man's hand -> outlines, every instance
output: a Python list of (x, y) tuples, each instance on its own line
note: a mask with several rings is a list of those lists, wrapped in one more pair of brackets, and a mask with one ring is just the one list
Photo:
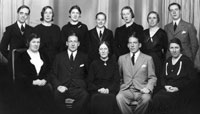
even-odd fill
[(151, 91), (147, 88), (144, 88), (140, 90), (142, 93), (149, 94), (150, 92)]
[(68, 90), (68, 88), (64, 86), (58, 86), (57, 89), (59, 92), (63, 93)]

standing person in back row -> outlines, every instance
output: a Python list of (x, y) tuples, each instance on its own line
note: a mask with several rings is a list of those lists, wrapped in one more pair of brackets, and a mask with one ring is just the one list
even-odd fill
[[(127, 46), (129, 36), (133, 35), (139, 38), (143, 43), (143, 28), (142, 26), (135, 23), (134, 20), (135, 15), (134, 14), (130, 6), (126, 6), (122, 8), (121, 13), (121, 17), (124, 21), (126, 23), (122, 26), (117, 28), (115, 32), (115, 40), (114, 42), (115, 48), (114, 50), (117, 57), (118, 57), (129, 52), (129, 50)], [(143, 49), (140, 50), (143, 51)]]
[(61, 36), (63, 41), (63, 46), (65, 46), (65, 43), (64, 42), (67, 40), (64, 38), (68, 38), (69, 35), (73, 33), (75, 33), (79, 39), (80, 43), (79, 49), (78, 50), (82, 52), (87, 53), (88, 45), (87, 35), (88, 29), (87, 25), (86, 25), (79, 21), (79, 20), (81, 16), (81, 10), (79, 6), (77, 5), (75, 5), (71, 7), (69, 11), (70, 16), (68, 17), (71, 19), (70, 22), (69, 22), (65, 25), (63, 27), (61, 31)]
[[(166, 32), (168, 37), (168, 41), (169, 41), (175, 37), (179, 39), (181, 39), (180, 40), (182, 44), (183, 50), (183, 54), (187, 56), (193, 61), (194, 61), (197, 51), (199, 47), (197, 37), (197, 32), (194, 26), (190, 23), (184, 21), (181, 17), (181, 8), (180, 4), (176, 3), (171, 3), (168, 7), (169, 12), (172, 18), (172, 22), (166, 25), (164, 28)], [(170, 54), (168, 52), (167, 56), (168, 58)]]
[(26, 40), (30, 35), (32, 32), (32, 30), (33, 28), (27, 24), (26, 25), (26, 20), (27, 20), (30, 14), (30, 8), (24, 4), (17, 9), (17, 21), (13, 24), (7, 27), (3, 35), (0, 45), (0, 51), (2, 52), (3, 56), (7, 58), (8, 60), (8, 64), (9, 74), (10, 72), (8, 79), (9, 77), (9, 81), (12, 81), (11, 77), (12, 73), (12, 67), (11, 69), (12, 63), (11, 58), (12, 50), (15, 49), (23, 48), (27, 48), (26, 44)]

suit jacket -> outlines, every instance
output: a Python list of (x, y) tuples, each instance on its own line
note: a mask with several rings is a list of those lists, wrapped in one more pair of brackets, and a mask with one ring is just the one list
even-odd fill
[(48, 75), (50, 70), (49, 64), (49, 61), (46, 55), (45, 55), (41, 53), (40, 52), (40, 56), (43, 62), (43, 64), (40, 70), (39, 74), (37, 74), (35, 67), (30, 61), (31, 59), (28, 53), (27, 52), (26, 50), (25, 52), (21, 53), (15, 61), (16, 61), (16, 67), (15, 65), (16, 73), (16, 83), (21, 87), (27, 90), (28, 89), (33, 86), (32, 82), (34, 81), (32, 80), (41, 79), (46, 79), (48, 82), (49, 78), (46, 76), (50, 76)]
[(87, 65), (87, 56), (81, 52), (79, 51), (78, 51), (74, 61), (73, 64), (73, 69), (70, 65), (70, 60), (67, 51), (64, 51), (57, 55), (53, 64), (52, 69), (50, 75), (52, 79), (52, 83), (54, 88), (56, 88), (61, 85), (69, 88), (69, 86), (73, 85), (75, 87), (82, 88), (86, 88), (85, 78), (86, 78), (88, 66)]
[(7, 27), (6, 26), (6, 31), (5, 31), (1, 41), (0, 48), (0, 50), (4, 56), (8, 58), (8, 45), (10, 45), (10, 53), (9, 51), (10, 55), (12, 51), (14, 49), (24, 48), (28, 46), (26, 46), (26, 42), (27, 36), (28, 38), (31, 33), (33, 29), (32, 27), (26, 24), (25, 26), (25, 30), (23, 34), (21, 33), (20, 29), (17, 24), (17, 22), (13, 24)]
[(89, 31), (89, 37), (88, 35), (89, 39), (88, 37), (89, 41), (89, 50), (88, 48), (89, 52), (89, 57), (91, 61), (95, 59), (98, 59), (99, 57), (99, 52), (98, 48), (100, 43), (103, 41), (105, 41), (109, 43), (111, 49), (110, 50), (110, 54), (114, 53), (113, 52), (113, 40), (114, 40), (112, 31), (106, 28), (105, 28), (103, 33), (102, 38), (99, 38), (96, 28), (96, 27), (92, 29)]
[[(114, 48), (115, 53), (117, 56), (118, 57), (129, 52), (129, 50), (127, 46), (128, 42), (128, 40), (129, 36), (133, 35), (141, 39), (141, 43), (144, 39), (143, 28), (142, 26), (135, 23), (134, 22), (131, 26), (127, 27), (125, 26), (127, 25), (124, 25), (120, 27), (117, 28), (115, 32), (115, 39), (114, 44), (115, 50)], [(143, 50), (143, 46), (141, 50), (142, 52)]]
[[(189, 23), (184, 21), (185, 20), (180, 20), (180, 21), (175, 31), (174, 32), (173, 24), (172, 22), (166, 25), (164, 28), (167, 34), (169, 42), (172, 39), (176, 37), (176, 38), (180, 39), (182, 44), (183, 50), (183, 54), (184, 54), (190, 58), (194, 61), (199, 45), (198, 44), (197, 36), (197, 32), (195, 28), (192, 24)], [(167, 57), (169, 57), (169, 53), (168, 52)]]
[(136, 89), (140, 90), (143, 88), (147, 88), (152, 91), (153, 91), (154, 86), (156, 85), (156, 81), (157, 79), (155, 73), (154, 64), (152, 59), (153, 58), (141, 52), (140, 53), (138, 57), (134, 66), (133, 65), (131, 60), (130, 53), (120, 56), (118, 61), (119, 63), (119, 68), (120, 74), (123, 78), (123, 83), (120, 88), (122, 90), (130, 89), (128, 88), (131, 86), (132, 86)]

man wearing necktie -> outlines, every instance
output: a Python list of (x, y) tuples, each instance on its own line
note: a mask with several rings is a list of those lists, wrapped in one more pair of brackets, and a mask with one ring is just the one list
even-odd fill
[[(119, 65), (119, 71), (123, 81), (121, 83), (120, 90), (117, 96), (116, 97), (118, 105), (122, 113), (123, 114), (146, 114), (149, 103), (151, 99), (151, 97), (154, 87), (156, 84), (157, 79), (155, 75), (155, 70), (153, 61), (152, 57), (141, 52), (140, 49), (142, 45), (140, 39), (134, 36), (130, 36), (128, 39), (128, 43), (127, 45), (130, 51), (130, 52), (119, 57), (118, 63)], [(133, 113), (133, 110), (130, 105), (132, 101), (137, 101), (137, 105)]]
[[(168, 41), (169, 41), (174, 38), (178, 38), (181, 42), (183, 47), (183, 51), (182, 53), (187, 56), (193, 61), (195, 60), (196, 54), (199, 47), (198, 41), (197, 38), (197, 32), (195, 28), (192, 24), (185, 21), (181, 18), (182, 14), (181, 8), (180, 4), (176, 3), (170, 3), (168, 7), (169, 12), (172, 18), (172, 22), (166, 25), (165, 25), (164, 29), (166, 32), (168, 37)], [(168, 58), (170, 55), (169, 50), (166, 55), (167, 55)]]
[(106, 21), (106, 14), (102, 12), (100, 12), (96, 14), (96, 26), (92, 29), (89, 31), (88, 40), (89, 38), (89, 47), (88, 52), (89, 52), (88, 54), (90, 62), (89, 62), (90, 64), (93, 60), (98, 59), (99, 59), (99, 44), (104, 41), (108, 42), (110, 46), (111, 47), (109, 51), (110, 55), (114, 54), (113, 53), (113, 43), (114, 39), (113, 36), (113, 32), (105, 27)]
[(87, 106), (88, 94), (86, 90), (86, 78), (88, 66), (88, 61), (87, 56), (83, 53), (77, 50), (80, 44), (78, 37), (76, 34), (72, 34), (70, 35), (69, 35), (67, 40), (66, 43), (67, 47), (68, 47), (66, 51), (62, 52), (56, 56), (55, 60), (53, 64), (51, 74), (50, 72), (50, 77), (52, 77), (52, 84), (54, 88), (55, 98), (56, 104), (59, 111), (59, 114), (65, 114), (67, 110), (65, 103), (65, 99), (67, 98), (71, 98), (75, 100), (75, 101), (72, 105), (72, 114), (86, 114), (87, 112)]
[[(12, 77), (12, 62), (11, 58), (12, 50), (14, 49), (27, 48), (26, 43), (28, 37), (29, 37), (32, 32), (33, 28), (27, 24), (26, 25), (26, 20), (27, 20), (30, 14), (30, 10), (28, 6), (24, 5), (21, 5), (17, 10), (17, 21), (13, 24), (7, 27), (6, 28), (1, 41), (0, 46), (0, 51), (4, 57), (8, 60), (8, 64), (9, 76), (7, 76), (9, 83), (8, 81), (8, 86), (10, 81), (11, 84), (13, 80)], [(24, 26), (24, 30), (22, 26), (22, 24)]]

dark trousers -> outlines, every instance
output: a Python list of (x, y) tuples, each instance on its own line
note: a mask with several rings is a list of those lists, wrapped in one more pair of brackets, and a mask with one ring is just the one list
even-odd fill
[(87, 108), (88, 105), (87, 105), (89, 97), (89, 95), (85, 89), (81, 88), (68, 88), (70, 89), (65, 92), (66, 93), (60, 93), (57, 89), (55, 92), (55, 100), (59, 114), (61, 113), (65, 113), (69, 111), (68, 110), (65, 104), (65, 99), (67, 98), (71, 98), (76, 100), (73, 103), (71, 111), (71, 114), (87, 114), (88, 111)]

